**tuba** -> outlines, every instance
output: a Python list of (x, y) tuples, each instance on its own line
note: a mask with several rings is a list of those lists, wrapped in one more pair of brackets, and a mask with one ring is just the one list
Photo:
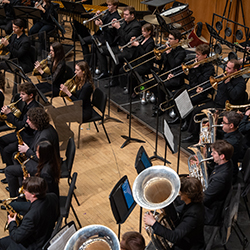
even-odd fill
[(80, 250), (78, 249), (85, 250), (97, 249), (110, 250), (120, 250), (120, 244), (118, 239), (115, 233), (110, 229), (102, 225), (90, 225), (81, 229), (74, 233), (68, 241), (64, 249), (65, 250)]
[[(146, 209), (152, 210), (161, 209), (171, 204), (179, 194), (180, 186), (180, 179), (176, 172), (170, 168), (165, 166), (153, 166), (142, 171), (137, 177), (134, 182), (133, 187), (133, 196), (135, 201), (142, 207)], [(156, 245), (155, 243), (162, 245), (166, 249), (172, 248), (172, 243), (163, 238), (159, 236), (155, 236), (151, 227), (148, 227), (147, 231), (149, 235), (150, 234), (153, 244)], [(164, 221), (164, 226), (172, 229), (173, 224), (170, 218), (166, 218), (166, 220), (163, 220), (161, 213), (158, 218), (157, 218), (162, 225)]]
[[(75, 79), (76, 75), (76, 73), (71, 79), (67, 80), (64, 84), (72, 94), (75, 94), (77, 87), (77, 86), (74, 79)], [(59, 95), (61, 97), (66, 97), (70, 102), (71, 100), (64, 92), (60, 90)]]
[[(14, 159), (18, 161), (21, 165), (25, 162), (26, 164), (27, 156), (23, 153), (18, 152), (14, 155)], [(17, 131), (16, 130), (16, 135), (18, 140), (18, 144), (21, 145), (23, 145), (24, 142), (20, 134), (22, 130), (23, 131), (26, 127), (25, 125), (24, 127)]]
[[(51, 54), (50, 54), (46, 57), (48, 58), (43, 59), (40, 63), (41, 67), (46, 74), (51, 75), (51, 74), (50, 70), (48, 66), (48, 61), (51, 60)], [(34, 67), (32, 74), (32, 76), (39, 74), (38, 70), (35, 68)]]

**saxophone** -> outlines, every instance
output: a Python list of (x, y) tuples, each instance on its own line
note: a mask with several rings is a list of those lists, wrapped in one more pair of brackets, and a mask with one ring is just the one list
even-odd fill
[[(13, 198), (9, 198), (2, 200), (3, 205), (5, 206), (8, 213), (9, 213), (10, 217), (13, 217), (15, 213), (17, 214), (16, 219), (17, 226), (19, 226), (23, 218), (23, 216), (16, 212), (13, 208), (9, 203), (14, 200), (18, 199), (20, 197), (24, 197), (24, 194), (20, 194), (22, 195)], [(4, 231), (5, 231), (9, 228), (8, 219), (7, 220), (7, 221), (4, 227)]]
[[(14, 155), (14, 159), (18, 161), (21, 165), (25, 162), (26, 164), (27, 156), (23, 153), (18, 152)], [(25, 144), (24, 143), (24, 142), (20, 134), (20, 132), (24, 130), (26, 127), (25, 125), (24, 127), (17, 131), (16, 134), (18, 140), (18, 144), (21, 145)]]
[[(10, 38), (14, 33), (13, 31), (11, 34), (4, 37), (6, 40), (9, 40)], [(3, 50), (4, 46), (5, 47), (2, 43), (2, 39), (0, 39), (0, 50)], [(1, 52), (0, 54), (2, 54)]]
[[(76, 73), (71, 79), (67, 80), (64, 84), (72, 94), (75, 94), (77, 86), (74, 79), (75, 79), (76, 75)], [(64, 92), (60, 90), (59, 95), (61, 97), (66, 97), (66, 100), (67, 98), (70, 102), (71, 100)]]
[[(29, 174), (27, 170), (25, 165), (29, 160), (33, 158), (33, 156), (30, 157), (32, 158), (29, 158), (23, 162), (22, 161), (21, 166), (23, 173), (23, 177), (27, 178), (28, 176), (29, 178)], [(19, 193), (20, 195), (23, 194), (23, 187), (22, 185), (19, 189)]]
[[(49, 70), (48, 64), (48, 60), (51, 60), (51, 54), (50, 54), (46, 57), (48, 58), (43, 59), (40, 63), (41, 67), (46, 74), (51, 75), (50, 68)], [(35, 68), (34, 67), (32, 74), (32, 76), (39, 74), (38, 70)]]

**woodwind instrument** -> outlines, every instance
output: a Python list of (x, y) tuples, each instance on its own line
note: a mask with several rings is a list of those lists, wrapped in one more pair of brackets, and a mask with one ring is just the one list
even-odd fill
[[(22, 153), (18, 152), (14, 155), (14, 159), (17, 160), (22, 166), (22, 163), (26, 161), (27, 159), (27, 155), (26, 157), (25, 153)], [(25, 125), (24, 127), (17, 131), (16, 134), (18, 140), (18, 144), (21, 145), (25, 144), (24, 143), (24, 142), (20, 134), (20, 132), (24, 130), (26, 127)]]
[[(33, 156), (30, 157), (32, 158), (29, 158), (22, 163), (21, 162), (21, 166), (23, 173), (23, 177), (27, 178), (28, 176), (29, 178), (29, 174), (27, 170), (25, 165), (29, 160), (33, 158)], [(23, 187), (22, 185), (19, 189), (19, 194), (23, 194)]]
[[(77, 86), (74, 79), (75, 79), (76, 75), (76, 73), (71, 79), (67, 80), (64, 84), (72, 94), (75, 94)], [(61, 97), (66, 97), (66, 100), (67, 98), (70, 102), (71, 100), (67, 95), (67, 94), (60, 90), (59, 95)]]

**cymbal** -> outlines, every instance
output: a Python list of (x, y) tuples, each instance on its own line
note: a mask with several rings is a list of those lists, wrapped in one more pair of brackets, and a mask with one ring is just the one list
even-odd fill
[[(156, 15), (147, 15), (142, 18), (145, 20), (145, 21), (154, 25), (159, 25)], [(168, 24), (172, 22), (170, 18), (169, 17), (161, 16), (165, 21), (167, 24)]]

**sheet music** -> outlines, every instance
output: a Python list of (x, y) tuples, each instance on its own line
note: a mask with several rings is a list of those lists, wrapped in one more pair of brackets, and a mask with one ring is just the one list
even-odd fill
[(179, 112), (182, 119), (183, 119), (193, 110), (193, 106), (191, 102), (191, 100), (188, 94), (187, 90), (184, 90), (180, 95), (176, 97), (174, 101), (175, 101), (176, 105), (177, 108)]
[(59, 232), (57, 234), (51, 241), (50, 244), (51, 244), (48, 248), (48, 250), (53, 250), (64, 249), (65, 246), (67, 242), (70, 238), (76, 231), (74, 224), (73, 224), (69, 227), (67, 226), (64, 228)]
[(118, 59), (114, 54), (112, 50), (112, 49), (107, 41), (106, 40), (106, 45), (109, 52), (115, 64), (118, 65), (119, 63), (117, 59)]
[(164, 130), (163, 132), (168, 143), (172, 151), (172, 152), (176, 152), (175, 151), (174, 136), (168, 124), (164, 118)]

